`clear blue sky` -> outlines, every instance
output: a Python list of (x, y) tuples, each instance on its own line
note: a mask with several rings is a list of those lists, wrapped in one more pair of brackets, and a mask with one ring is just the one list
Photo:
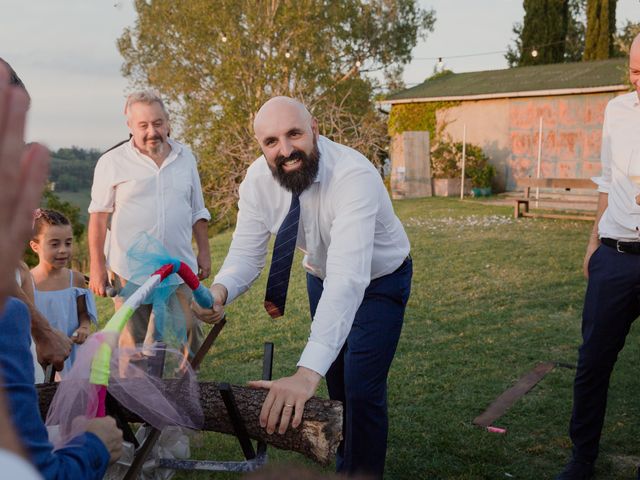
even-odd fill
[[(128, 135), (122, 111), (128, 83), (120, 74), (121, 59), (114, 43), (125, 27), (133, 25), (135, 18), (131, 0), (0, 0), (0, 55), (12, 64), (29, 89), (33, 101), (27, 133), (29, 140), (43, 141), (53, 148), (74, 145), (104, 149)], [(506, 68), (504, 53), (460, 58), (450, 57), (505, 50), (513, 40), (512, 25), (523, 18), (522, 0), (420, 0), (421, 6), (435, 9), (437, 19), (434, 32), (414, 49), (414, 61), (406, 68), (404, 78), (407, 84), (420, 83), (432, 73), (436, 60), (423, 58), (443, 57), (446, 67), (456, 72)], [(640, 0), (619, 0), (617, 10), (618, 25), (626, 19), (640, 21)]]

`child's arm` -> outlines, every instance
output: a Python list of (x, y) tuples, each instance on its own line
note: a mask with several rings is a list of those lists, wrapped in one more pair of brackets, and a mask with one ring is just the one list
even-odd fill
[(86, 301), (86, 295), (82, 295), (76, 298), (79, 324), (78, 327), (71, 336), (72, 341), (77, 344), (81, 344), (85, 342), (90, 333), (91, 320), (88, 311)]
[[(76, 300), (78, 316), (79, 326), (74, 332), (71, 337), (72, 341), (77, 344), (83, 344), (90, 333), (91, 319), (87, 305), (86, 294), (78, 296)], [(75, 287), (86, 289), (87, 287), (85, 276), (81, 273), (74, 270), (73, 273), (73, 283)]]

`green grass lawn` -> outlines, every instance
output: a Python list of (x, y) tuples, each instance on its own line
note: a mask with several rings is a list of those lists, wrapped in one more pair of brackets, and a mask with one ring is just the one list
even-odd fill
[[(575, 364), (580, 337), (580, 318), (586, 282), (580, 270), (590, 223), (534, 219), (513, 220), (511, 207), (491, 207), (472, 201), (432, 198), (396, 202), (395, 206), (411, 240), (414, 263), (413, 286), (402, 335), (389, 378), (390, 431), (386, 473), (387, 479), (550, 479), (563, 465), (570, 451), (567, 429), (571, 407), (573, 369), (556, 368), (495, 424), (507, 429), (507, 435), (490, 433), (473, 426), (471, 422), (490, 402), (541, 361), (556, 361)], [(260, 376), (263, 341), (275, 342), (274, 377), (291, 374), (308, 335), (309, 317), (303, 269), (294, 267), (286, 318), (273, 321), (263, 311), (264, 274), (250, 292), (227, 308), (229, 321), (204, 364), (201, 379), (242, 383)], [(637, 328), (632, 330), (613, 377), (598, 469), (598, 479), (634, 478), (639, 456), (640, 383), (635, 370), (639, 352)], [(233, 437), (209, 433), (194, 438), (194, 457), (204, 459), (240, 459), (242, 454)], [(212, 238), (214, 272), (225, 256), (231, 237), (230, 232)], [(300, 455), (269, 449), (270, 462), (306, 462)], [(212, 474), (199, 473), (176, 478), (209, 478)], [(109, 302), (100, 300), (103, 317), (108, 316)], [(219, 474), (215, 478), (238, 478), (232, 475)], [(319, 395), (327, 395), (324, 386)]]

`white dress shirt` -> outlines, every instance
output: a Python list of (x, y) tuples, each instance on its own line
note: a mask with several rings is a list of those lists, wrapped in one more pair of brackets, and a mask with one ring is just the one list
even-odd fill
[(198, 220), (211, 218), (205, 206), (195, 157), (187, 147), (168, 138), (171, 151), (160, 167), (150, 158), (139, 151), (132, 140), (104, 154), (96, 165), (89, 209), (89, 213), (105, 212), (112, 213), (111, 230), (104, 246), (108, 268), (127, 280), (131, 278), (127, 260), (127, 252), (133, 242), (141, 233), (146, 232), (161, 242), (171, 256), (179, 258), (197, 272), (197, 263), (192, 247), (192, 227)]
[(640, 241), (640, 206), (636, 202), (635, 197), (640, 194), (640, 104), (636, 91), (611, 99), (606, 107), (603, 126), (601, 158), (602, 168), (601, 176), (592, 178), (598, 186), (598, 192), (608, 193), (608, 205), (599, 222), (599, 236), (621, 240)]
[[(299, 196), (301, 209), (297, 245), (305, 254), (302, 266), (310, 273), (324, 280), (324, 288), (311, 328), (310, 336), (298, 364), (324, 375), (337, 356), (346, 339), (367, 287), (372, 280), (394, 272), (403, 262), (409, 252), (410, 244), (401, 223), (394, 213), (390, 199), (379, 174), (375, 168), (363, 155), (348, 147), (333, 142), (321, 136), (318, 143), (320, 153), (319, 170), (314, 183)], [(270, 236), (276, 234), (290, 207), (292, 194), (279, 185), (272, 175), (265, 158), (261, 155), (249, 168), (240, 188), (238, 221), (229, 252), (214, 282), (223, 284), (228, 290), (227, 304), (246, 291), (256, 279), (264, 266)]]

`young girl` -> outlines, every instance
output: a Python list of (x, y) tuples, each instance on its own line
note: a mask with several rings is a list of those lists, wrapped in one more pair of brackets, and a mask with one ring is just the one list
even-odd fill
[(68, 335), (74, 343), (70, 356), (65, 362), (63, 373), (68, 372), (74, 360), (77, 345), (84, 343), (90, 332), (90, 323), (97, 320), (97, 310), (93, 296), (86, 287), (84, 275), (66, 267), (71, 259), (73, 234), (69, 220), (62, 214), (53, 210), (37, 209), (34, 215), (34, 233), (30, 245), (39, 258), (39, 264), (31, 270), (34, 283), (34, 297), (36, 307), (47, 319), (53, 327)]

